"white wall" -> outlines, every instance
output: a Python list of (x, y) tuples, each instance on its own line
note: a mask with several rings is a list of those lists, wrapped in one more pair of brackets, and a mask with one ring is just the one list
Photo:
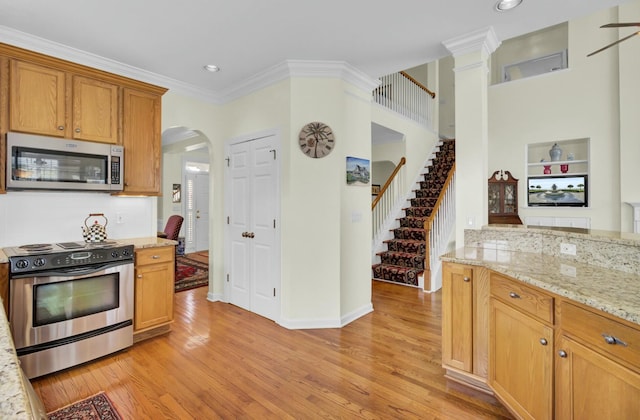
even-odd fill
[[(598, 28), (604, 23), (617, 21), (616, 9), (611, 9), (569, 22), (569, 43), (570, 69), (493, 86), (489, 87), (489, 163), (486, 178), (495, 170), (510, 170), (514, 177), (520, 178), (519, 189), (520, 216), (523, 220), (525, 216), (590, 217), (592, 229), (617, 230), (621, 228), (620, 214), (621, 210), (620, 183), (619, 81), (616, 49), (587, 58), (588, 53), (617, 39), (616, 31), (606, 31)], [(590, 137), (591, 146), (590, 185), (590, 208), (526, 208), (525, 144)], [(637, 72), (627, 79), (634, 87), (637, 100)], [(625, 106), (637, 116), (637, 103), (629, 98), (626, 103), (633, 103), (632, 107)], [(634, 58), (636, 62), (640, 49), (636, 43)], [(633, 127), (629, 127), (629, 135), (633, 136)], [(629, 138), (628, 146), (634, 142)]]
[[(619, 45), (620, 119), (620, 179), (621, 203), (640, 202), (640, 188), (637, 183), (640, 178), (640, 120), (638, 110), (640, 106), (640, 58), (640, 36), (624, 42)], [(619, 22), (638, 22), (640, 15), (640, 1), (635, 1), (619, 6)], [(627, 204), (621, 204), (621, 223), (620, 230), (627, 232), (633, 232), (633, 214), (631, 206)], [(625, 36), (629, 30), (621, 30), (618, 36)]]
[[(10, 191), (0, 196), (0, 247), (16, 246), (33, 243), (51, 243), (77, 241), (83, 242), (81, 227), (90, 213), (104, 213), (108, 220), (107, 229), (108, 238), (117, 239), (152, 236), (156, 235), (155, 215), (156, 211), (156, 197), (114, 197), (107, 193), (101, 193), (22, 191)], [(118, 225), (115, 218), (118, 213), (122, 215), (123, 223)]]
[(390, 111), (379, 105), (373, 104), (371, 107), (371, 121), (378, 124), (404, 134), (404, 141), (399, 143), (386, 143), (374, 146), (372, 150), (372, 158), (374, 161), (385, 160), (390, 160), (397, 164), (402, 156), (406, 157), (405, 172), (405, 182), (403, 190), (408, 191), (415, 188), (415, 176), (420, 173), (424, 167), (425, 160), (438, 140), (437, 134), (433, 131), (426, 128), (400, 115)]

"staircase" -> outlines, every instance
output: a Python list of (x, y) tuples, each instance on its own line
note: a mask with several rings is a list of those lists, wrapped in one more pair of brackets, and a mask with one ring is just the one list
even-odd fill
[(384, 242), (387, 247), (387, 251), (378, 253), (382, 263), (372, 265), (373, 279), (419, 287), (419, 276), (425, 271), (425, 262), (427, 251), (427, 239), (424, 224), (431, 214), (446, 181), (450, 170), (453, 166), (455, 161), (455, 140), (444, 140), (440, 146), (440, 150), (435, 153), (435, 157), (427, 168), (428, 172), (423, 175), (424, 179), (418, 183), (419, 188), (414, 191), (416, 197), (410, 199), (410, 207), (403, 209), (404, 217), (398, 218), (399, 226), (393, 229), (393, 238)]

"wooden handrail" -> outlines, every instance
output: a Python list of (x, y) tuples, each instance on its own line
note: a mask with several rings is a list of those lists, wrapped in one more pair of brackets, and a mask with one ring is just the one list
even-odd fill
[(423, 85), (407, 73), (403, 71), (398, 72), (415, 84), (421, 89), (428, 93), (432, 98), (435, 98), (436, 94)]
[(455, 172), (455, 162), (450, 170), (445, 183), (442, 188), (438, 198), (435, 204), (432, 212), (430, 216), (425, 220), (424, 225), (424, 230), (431, 231), (431, 226), (436, 215), (439, 209), (440, 204), (443, 199)]
[(374, 209), (389, 186), (398, 173), (402, 166), (406, 164), (406, 158), (402, 157), (400, 161), (384, 185), (381, 189), (379, 193), (372, 203), (372, 210)]

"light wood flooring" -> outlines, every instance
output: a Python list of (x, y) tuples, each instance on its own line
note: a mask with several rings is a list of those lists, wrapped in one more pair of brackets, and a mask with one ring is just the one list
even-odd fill
[(467, 389), (444, 379), (441, 363), (441, 293), (427, 294), (417, 289), (374, 281), (372, 296), (375, 311), (340, 329), (288, 330), (268, 320), (229, 304), (206, 301), (207, 287), (189, 290), (175, 294), (175, 322), (170, 333), (141, 342), (129, 349), (93, 362), (34, 380), (34, 386), (48, 412), (104, 390), (125, 419), (295, 418), (300, 419), (328, 418), (405, 419), (476, 419), (511, 418), (507, 411), (491, 397)]

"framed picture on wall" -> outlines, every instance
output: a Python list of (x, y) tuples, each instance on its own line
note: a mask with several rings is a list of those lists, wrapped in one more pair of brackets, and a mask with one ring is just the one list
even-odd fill
[(358, 158), (354, 157), (346, 157), (346, 177), (347, 185), (360, 186), (366, 186), (370, 184), (370, 161), (367, 159)]
[(181, 201), (181, 184), (173, 184), (172, 191), (172, 202), (175, 203), (180, 203)]
[(377, 184), (372, 184), (372, 195), (376, 196), (379, 195), (381, 187), (381, 185)]

